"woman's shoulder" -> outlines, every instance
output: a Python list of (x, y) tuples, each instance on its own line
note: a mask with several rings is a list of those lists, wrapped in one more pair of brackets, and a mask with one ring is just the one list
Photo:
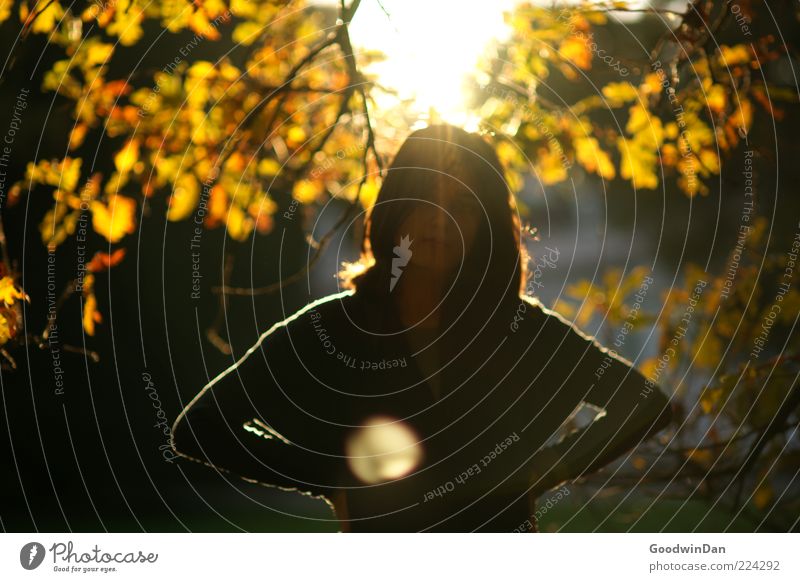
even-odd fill
[(521, 295), (513, 308), (513, 318), (509, 326), (512, 332), (525, 331), (532, 331), (539, 328), (546, 320), (549, 315), (549, 311), (541, 302), (538, 298), (526, 295)]
[(544, 333), (590, 342), (594, 338), (580, 329), (575, 323), (570, 321), (556, 310), (546, 307), (537, 297), (522, 295), (514, 319), (516, 325), (512, 326), (512, 332), (521, 329), (539, 334)]
[(338, 326), (342, 320), (347, 320), (348, 307), (354, 302), (354, 292), (349, 290), (326, 296), (311, 302), (288, 317), (274, 324), (260, 335), (257, 345), (268, 341), (270, 345), (289, 340), (293, 337), (304, 337), (326, 325), (331, 326)]
[(340, 319), (347, 316), (347, 312), (355, 300), (355, 293), (349, 289), (338, 293), (332, 294), (310, 302), (305, 306), (286, 319), (276, 324), (276, 327), (281, 328), (293, 329), (303, 325), (303, 322), (321, 317)]

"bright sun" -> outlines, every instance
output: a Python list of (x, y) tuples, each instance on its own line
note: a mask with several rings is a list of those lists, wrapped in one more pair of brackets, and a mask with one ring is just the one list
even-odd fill
[(399, 97), (413, 100), (415, 112), (423, 115), (432, 114), (445, 121), (465, 126), (471, 122), (465, 106), (464, 77), (475, 69), (480, 57), (492, 40), (507, 38), (508, 30), (504, 22), (503, 12), (513, 7), (514, 0), (381, 0), (363, 0), (351, 24), (350, 33), (355, 46), (384, 53), (387, 60), (371, 65), (367, 71), (376, 74), (380, 84), (398, 91)]

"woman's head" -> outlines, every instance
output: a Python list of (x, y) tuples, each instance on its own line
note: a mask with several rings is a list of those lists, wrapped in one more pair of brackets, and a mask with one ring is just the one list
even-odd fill
[(449, 125), (434, 125), (411, 133), (394, 158), (366, 223), (361, 264), (367, 270), (351, 279), (351, 284), (360, 292), (383, 294), (391, 292), (398, 277), (392, 275), (392, 267), (409, 268), (444, 280), (449, 288), (454, 286), (473, 295), (483, 288), (491, 288), (497, 296), (519, 295), (523, 282), (525, 260), (520, 245), (520, 230), (513, 200), (506, 183), (501, 165), (493, 148), (479, 136)]

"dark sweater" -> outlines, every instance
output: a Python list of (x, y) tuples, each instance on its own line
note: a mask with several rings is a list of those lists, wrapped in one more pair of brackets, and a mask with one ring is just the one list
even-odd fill
[[(173, 432), (177, 452), (256, 481), (334, 499), (336, 491), (345, 491), (350, 531), (513, 531), (531, 519), (528, 481), (532, 457), (583, 401), (600, 408), (629, 410), (630, 403), (648, 393), (646, 406), (638, 406), (642, 437), (668, 422), (666, 400), (659, 390), (649, 389), (640, 373), (530, 297), (502, 306), (490, 321), (479, 324), (456, 321), (434, 346), (442, 359), (437, 373), (438, 401), (423, 371), (431, 370), (429, 360), (422, 365), (405, 333), (379, 334), (369, 327), (386, 309), (347, 291), (316, 302), (264, 333), (246, 355), (206, 386), (176, 422)], [(407, 475), (379, 483), (366, 483), (356, 477), (347, 458), (346, 444), (367, 419), (378, 416), (396, 419), (416, 435), (417, 466)], [(567, 469), (571, 476), (590, 468), (592, 458)], [(580, 435), (576, 432), (561, 444), (562, 448)]]

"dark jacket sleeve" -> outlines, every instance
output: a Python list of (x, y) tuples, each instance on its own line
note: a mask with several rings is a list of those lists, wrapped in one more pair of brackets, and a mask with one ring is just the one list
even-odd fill
[(615, 406), (627, 409), (635, 406), (643, 422), (651, 421), (650, 433), (657, 432), (669, 424), (672, 416), (670, 402), (660, 387), (643, 376), (632, 363), (610, 349), (601, 345), (594, 337), (589, 336), (568, 322), (555, 312), (552, 316), (559, 319), (563, 325), (567, 349), (573, 352), (577, 360), (571, 380), (584, 394), (583, 400), (589, 404), (607, 411)]
[(317, 444), (326, 438), (297, 404), (298, 391), (312, 388), (303, 385), (302, 366), (297, 364), (298, 356), (284, 326), (280, 325), (264, 335), (241, 359), (210, 382), (189, 404), (178, 417), (172, 429), (173, 447), (179, 455), (231, 472), (245, 479), (289, 489), (294, 489), (313, 495), (329, 497), (336, 485), (341, 462), (335, 447), (322, 450)]
[(564, 388), (585, 402), (604, 411), (586, 427), (572, 432), (552, 447), (546, 464), (558, 463), (563, 478), (591, 473), (623, 455), (644, 440), (664, 429), (672, 420), (672, 408), (669, 400), (657, 385), (647, 379), (628, 361), (601, 345), (555, 312), (544, 310), (548, 325), (554, 331), (554, 341), (559, 344), (558, 353), (564, 364), (567, 376)]

